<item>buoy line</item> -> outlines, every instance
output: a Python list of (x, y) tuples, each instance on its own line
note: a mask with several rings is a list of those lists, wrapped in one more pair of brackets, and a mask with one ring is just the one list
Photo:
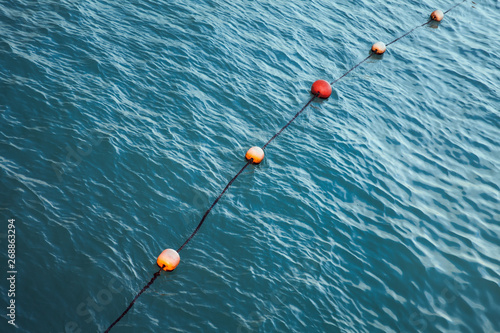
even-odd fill
[(157, 258), (157, 264), (160, 268), (153, 276), (149, 282), (144, 286), (134, 298), (122, 314), (106, 329), (105, 333), (109, 332), (126, 314), (132, 307), (141, 294), (149, 288), (160, 275), (162, 270), (169, 271), (173, 271), (178, 265), (180, 261), (179, 253), (198, 232), (210, 212), (228, 189), (243, 171), (251, 164), (259, 164), (264, 158), (264, 149), (275, 139), (305, 110), (316, 98), (327, 99), (331, 96), (332, 90), (332, 85), (346, 76), (374, 55), (382, 55), (388, 46), (403, 38), (415, 30), (426, 25), (432, 21), (439, 22), (443, 19), (445, 14), (468, 0), (464, 0), (456, 4), (444, 12), (440, 10), (436, 10), (432, 12), (428, 21), (413, 28), (401, 36), (386, 44), (382, 42), (377, 42), (372, 45), (370, 54), (365, 58), (351, 68), (341, 76), (330, 83), (324, 80), (318, 80), (314, 82), (311, 88), (311, 92), (312, 96), (300, 110), (277, 132), (276, 132), (262, 148), (255, 146), (250, 148), (245, 155), (247, 162), (233, 178), (229, 182), (205, 213), (197, 226), (193, 232), (179, 248), (177, 251), (169, 248), (163, 251)]

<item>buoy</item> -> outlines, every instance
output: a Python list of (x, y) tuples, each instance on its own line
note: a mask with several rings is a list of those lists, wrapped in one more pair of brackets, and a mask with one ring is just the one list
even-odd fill
[(332, 92), (332, 89), (331, 84), (324, 80), (316, 80), (312, 85), (311, 89), (311, 93), (314, 95), (318, 95), (319, 98), (326, 99), (330, 97)]
[(431, 13), (430, 18), (435, 21), (439, 22), (443, 19), (444, 15), (444, 13), (440, 10), (436, 10)]
[(177, 251), (176, 251), (172, 249), (166, 249), (159, 255), (157, 259), (157, 263), (159, 267), (166, 271), (173, 271), (178, 265), (180, 261), (180, 257)]
[(382, 42), (377, 42), (372, 45), (371, 51), (379, 55), (383, 54), (386, 50), (386, 45)]
[(247, 152), (245, 156), (247, 160), (253, 159), (251, 163), (258, 164), (264, 159), (264, 151), (260, 147), (254, 146), (255, 147), (251, 147)]

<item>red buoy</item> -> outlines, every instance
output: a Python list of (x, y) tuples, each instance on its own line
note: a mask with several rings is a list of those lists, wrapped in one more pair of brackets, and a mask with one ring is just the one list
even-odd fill
[(326, 99), (330, 97), (332, 92), (332, 89), (331, 84), (324, 80), (318, 80), (313, 83), (313, 84), (311, 88), (311, 92), (313, 95), (317, 95), (319, 98)]

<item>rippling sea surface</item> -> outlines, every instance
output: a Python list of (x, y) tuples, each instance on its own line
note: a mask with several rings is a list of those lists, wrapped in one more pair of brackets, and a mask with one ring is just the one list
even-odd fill
[[(178, 248), (195, 228), (204, 212), (245, 162), (244, 154), (251, 145), (261, 146), (309, 100), (310, 84), (317, 79), (334, 80), (367, 56), (372, 42), (388, 42), (426, 21), (434, 8), (448, 9), (457, 2), (449, 1), (233, 1), (78, 1), (48, 1), (8, 0), (0, 2), (0, 243), (2, 267), (0, 332), (102, 332), (116, 319), (157, 270), (156, 257), (165, 248)], [(425, 25), (391, 46), (381, 59), (372, 58), (335, 85), (331, 99), (314, 103), (266, 149), (266, 158), (259, 166), (248, 166), (215, 207), (196, 236), (181, 253), (181, 264), (174, 272), (162, 274), (112, 332), (500, 332), (500, 46), (498, 1), (467, 1), (446, 15), (442, 23)], [(8, 323), (7, 220), (15, 218), (16, 242), (15, 327)]]

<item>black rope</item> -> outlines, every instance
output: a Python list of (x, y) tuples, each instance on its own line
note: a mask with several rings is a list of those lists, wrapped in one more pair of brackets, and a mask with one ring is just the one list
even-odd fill
[(452, 10), (463, 3), (467, 1), (468, 0), (464, 0), (460, 3), (458, 3), (453, 6), (444, 12), (444, 14), (445, 14)]
[[(232, 179), (228, 183), (224, 189), (214, 201), (210, 207), (205, 213), (196, 228), (186, 241), (181, 245), (177, 252), (181, 251), (196, 234), (200, 229), (209, 213), (236, 179), (253, 161), (251, 158)], [(132, 307), (140, 295), (149, 288), (160, 275), (163, 267), (155, 273), (151, 279), (135, 297), (126, 309), (109, 327), (104, 333), (108, 333), (114, 325), (120, 321)], [(294, 116), (289, 122), (285, 125), (263, 146), (263, 150), (287, 128), (314, 100), (319, 94), (319, 93), (312, 96), (308, 101)], [(369, 55), (338, 78), (331, 82), (330, 85), (334, 84), (346, 76), (374, 55), (371, 53)], [(432, 18), (426, 22), (417, 26), (389, 43), (385, 45), (388, 46), (396, 42), (417, 29), (424, 26), (432, 21)], [(450, 11), (467, 0), (463, 0), (462, 2), (455, 5), (443, 13), (445, 14)]]
[(195, 235), (198, 232), (206, 218), (212, 209), (231, 185), (236, 179), (253, 160), (254, 159), (251, 159), (247, 161), (247, 162), (242, 168), (228, 183), (224, 189), (220, 194), (215, 200), (207, 211), (206, 211), (198, 225), (194, 231), (191, 235), (182, 245), (176, 252), (180, 252), (185, 246)]
[(160, 275), (161, 272), (163, 268), (162, 266), (153, 276), (151, 279), (135, 297), (123, 313), (108, 327), (104, 333), (108, 333), (116, 323), (118, 323), (126, 314), (132, 307), (140, 295), (149, 288)]
[(278, 136), (280, 135), (282, 131), (288, 127), (310, 104), (318, 95), (319, 94), (315, 94), (315, 95), (311, 97), (309, 101), (303, 106), (301, 110), (297, 112), (293, 118), (284, 126), (264, 145), (262, 149), (264, 150), (267, 146), (272, 141)]
[[(433, 21), (433, 19), (429, 19), (428, 21), (422, 24), (417, 26), (409, 31), (403, 35), (385, 45), (388, 46), (394, 43), (402, 38), (406, 36), (415, 30), (419, 28), (424, 26)], [(461, 2), (456, 4), (444, 12), (443, 14), (445, 14), (452, 10), (461, 4), (467, 1), (468, 0), (464, 0)]]
[[(208, 210), (206, 211), (198, 225), (194, 231), (190, 236), (184, 243), (176, 252), (180, 252), (184, 247), (195, 235), (198, 232), (206, 218), (210, 212), (220, 199), (227, 190), (240, 174), (244, 171), (247, 166), (253, 162), (253, 159), (250, 159), (242, 168), (228, 183), (224, 189), (212, 204)], [(110, 331), (113, 326), (121, 320), (132, 307), (140, 295), (152, 285), (155, 280), (159, 277), (163, 267), (155, 273), (153, 277), (148, 283), (135, 297), (126, 309), (109, 327), (105, 332), (106, 333)]]
[(346, 76), (355, 69), (362, 64), (367, 60), (373, 55), (373, 53), (369, 53), (371, 54), (367, 56), (367, 57), (354, 66), (349, 70), (341, 76), (335, 80), (330, 83), (331, 86)]
[(415, 30), (426, 25), (432, 21), (434, 20), (430, 19), (428, 21), (422, 24), (417, 26), (409, 31), (403, 35), (385, 45), (388, 46), (396, 42), (409, 34)]

